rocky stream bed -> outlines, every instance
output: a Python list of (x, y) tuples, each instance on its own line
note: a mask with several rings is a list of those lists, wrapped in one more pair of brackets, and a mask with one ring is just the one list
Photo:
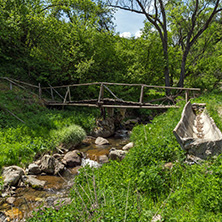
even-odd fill
[[(54, 169), (56, 173), (51, 172), (47, 173), (47, 170), (42, 170), (45, 167), (41, 165), (40, 160), (33, 163), (36, 166), (40, 166), (41, 170), (37, 173), (30, 173), (30, 166), (21, 173), (21, 179), (15, 184), (8, 184), (2, 192), (0, 196), (0, 221), (25, 221), (25, 218), (30, 217), (33, 211), (37, 210), (41, 207), (52, 207), (59, 209), (64, 204), (72, 203), (68, 193), (74, 182), (74, 177), (79, 173), (78, 170), (88, 164), (92, 167), (98, 167), (109, 162), (109, 159), (117, 159), (121, 160), (125, 155), (128, 149), (134, 145), (129, 141), (128, 131), (121, 131), (117, 137), (107, 138), (108, 142), (102, 138), (87, 137), (82, 144), (77, 147), (73, 150), (63, 154), (59, 153), (54, 154), (53, 158), (66, 166), (65, 167), (60, 174), (60, 169)], [(80, 164), (72, 164), (69, 161), (69, 155), (66, 159), (66, 154), (73, 152), (79, 152), (78, 154), (81, 158)], [(41, 158), (45, 159), (49, 158), (50, 163), (52, 156), (46, 155)], [(37, 184), (33, 184), (29, 179), (34, 180)], [(105, 144), (97, 145), (101, 142)], [(6, 169), (6, 174), (10, 174), (7, 171)], [(29, 175), (31, 174), (38, 174), (36, 175)]]

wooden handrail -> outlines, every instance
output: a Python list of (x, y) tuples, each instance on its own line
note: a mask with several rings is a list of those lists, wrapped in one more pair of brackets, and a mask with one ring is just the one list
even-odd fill
[[(73, 84), (69, 85), (55, 86), (52, 88), (65, 88), (69, 86), (69, 87), (76, 86), (82, 86), (97, 85), (101, 85), (101, 84), (105, 85), (109, 85), (124, 86), (137, 86), (150, 88), (154, 88), (171, 89), (184, 90), (195, 91), (199, 91), (202, 89), (198, 88), (190, 88), (174, 87), (160, 86), (154, 85), (138, 84), (119, 83), (102, 82), (94, 82), (92, 83), (87, 83)], [(50, 89), (50, 87), (42, 87), (42, 89)]]

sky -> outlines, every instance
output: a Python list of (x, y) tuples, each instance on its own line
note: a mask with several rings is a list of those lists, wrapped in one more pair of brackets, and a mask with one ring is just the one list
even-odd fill
[(134, 12), (131, 12), (119, 9), (115, 14), (114, 16), (115, 18), (114, 23), (116, 26), (115, 30), (120, 33), (120, 36), (128, 38), (133, 36), (138, 37), (140, 36), (140, 28), (141, 30), (144, 26), (143, 21), (145, 20), (145, 16), (141, 14), (138, 14)]

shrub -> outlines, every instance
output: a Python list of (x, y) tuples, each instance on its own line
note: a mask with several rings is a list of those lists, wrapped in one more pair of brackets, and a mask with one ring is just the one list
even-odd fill
[(71, 143), (75, 144), (75, 145), (79, 143), (85, 138), (86, 134), (84, 130), (79, 126), (72, 124), (74, 125), (67, 126), (69, 127), (64, 127), (60, 129), (56, 130), (52, 130), (50, 134), (52, 135), (50, 136), (54, 138), (60, 143)]

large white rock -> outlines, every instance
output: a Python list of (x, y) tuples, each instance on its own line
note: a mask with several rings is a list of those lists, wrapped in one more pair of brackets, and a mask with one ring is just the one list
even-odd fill
[(102, 137), (97, 137), (96, 141), (95, 139), (95, 144), (100, 145), (105, 145), (109, 144), (109, 141), (106, 139)]

